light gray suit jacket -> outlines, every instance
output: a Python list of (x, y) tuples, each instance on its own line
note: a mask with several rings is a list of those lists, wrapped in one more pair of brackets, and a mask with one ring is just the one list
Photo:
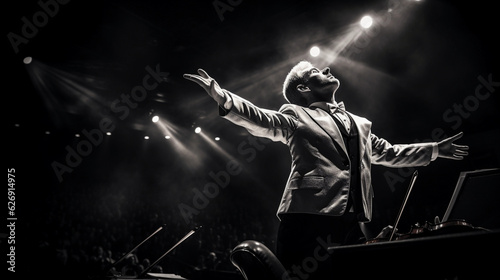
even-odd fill
[(292, 160), (290, 174), (285, 187), (277, 213), (278, 217), (285, 213), (308, 213), (325, 215), (340, 216), (346, 211), (350, 185), (351, 168), (359, 168), (363, 209), (362, 221), (370, 221), (372, 217), (372, 211), (373, 191), (371, 183), (371, 163), (392, 167), (423, 166), (429, 164), (437, 149), (437, 143), (428, 143), (393, 145), (371, 133), (371, 122), (364, 118), (349, 113), (354, 121), (359, 133), (360, 163), (355, 166), (351, 163), (340, 131), (332, 117), (325, 110), (318, 108), (308, 108), (291, 104), (285, 104), (278, 111), (263, 109), (236, 95), (231, 94), (233, 104), (231, 109), (221, 114), (232, 123), (244, 127), (254, 136), (267, 138), (284, 143), (289, 147)]

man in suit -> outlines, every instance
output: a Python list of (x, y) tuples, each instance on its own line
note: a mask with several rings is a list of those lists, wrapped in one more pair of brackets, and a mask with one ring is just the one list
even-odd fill
[(360, 225), (371, 220), (373, 191), (371, 183), (371, 163), (392, 167), (424, 166), (439, 157), (458, 160), (467, 155), (467, 146), (452, 143), (461, 137), (461, 133), (439, 142), (398, 145), (393, 145), (384, 139), (371, 133), (371, 121), (345, 111), (343, 104), (335, 102), (335, 94), (341, 83), (330, 72), (329, 68), (319, 69), (306, 61), (301, 61), (291, 69), (286, 78), (283, 87), (284, 98), (289, 102), (276, 111), (259, 108), (250, 102), (224, 89), (202, 69), (197, 70), (199, 75), (185, 74), (185, 78), (198, 84), (219, 104), (219, 112), (222, 117), (237, 125), (244, 127), (254, 136), (267, 138), (284, 143), (289, 147), (292, 160), (291, 171), (282, 196), (277, 215), (280, 220), (276, 251), (277, 256), (289, 272), (291, 278), (306, 279), (323, 279), (332, 275), (332, 267), (328, 260), (326, 247), (356, 243), (363, 235)]

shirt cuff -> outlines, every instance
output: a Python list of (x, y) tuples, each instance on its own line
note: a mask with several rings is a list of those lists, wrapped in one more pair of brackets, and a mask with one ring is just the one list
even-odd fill
[(435, 143), (432, 143), (432, 152), (431, 161), (433, 161), (438, 158), (439, 152), (438, 145), (435, 141)]

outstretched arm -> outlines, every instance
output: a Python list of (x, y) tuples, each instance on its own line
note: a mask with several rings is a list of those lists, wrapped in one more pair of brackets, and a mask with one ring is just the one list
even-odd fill
[(451, 137), (447, 138), (443, 140), (438, 143), (438, 157), (456, 160), (461, 160), (465, 157), (464, 156), (468, 155), (468, 151), (469, 147), (466, 145), (458, 145), (453, 143), (454, 141), (459, 139), (463, 136), (463, 132), (461, 132)]
[(216, 81), (212, 78), (202, 69), (198, 69), (198, 75), (192, 74), (184, 74), (183, 77), (198, 84), (217, 102), (222, 110), (219, 110), (219, 115), (233, 123), (244, 128), (253, 135), (259, 137), (264, 137), (276, 141), (286, 143), (288, 139), (295, 129), (297, 120), (296, 113), (293, 105), (284, 106), (278, 111), (260, 108), (243, 98), (220, 87)]

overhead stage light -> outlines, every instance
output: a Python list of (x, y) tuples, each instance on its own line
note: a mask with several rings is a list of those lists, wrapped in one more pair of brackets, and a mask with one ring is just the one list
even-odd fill
[(320, 50), (319, 47), (315, 46), (313, 46), (310, 50), (310, 55), (314, 57), (316, 57), (320, 54)]
[(159, 121), (159, 117), (158, 116), (154, 116), (152, 119), (152, 123), (153, 122), (155, 123)]
[(199, 134), (200, 132), (201, 134), (201, 128), (200, 127), (196, 127), (195, 129), (195, 133)]
[(360, 25), (364, 28), (368, 28), (372, 25), (373, 21), (372, 17), (367, 15), (367, 16), (362, 17), (362, 19), (360, 21)]
[(30, 56), (26, 57), (23, 59), (23, 63), (26, 64), (30, 64), (32, 61), (32, 57), (28, 57)]

